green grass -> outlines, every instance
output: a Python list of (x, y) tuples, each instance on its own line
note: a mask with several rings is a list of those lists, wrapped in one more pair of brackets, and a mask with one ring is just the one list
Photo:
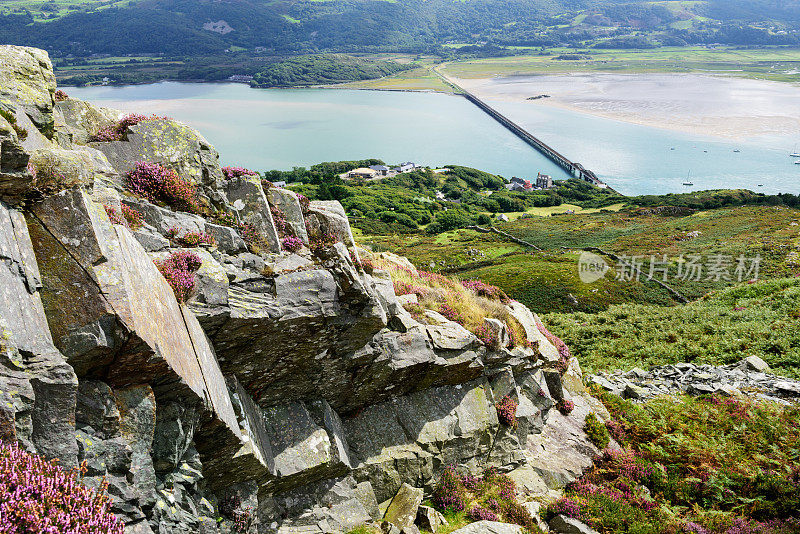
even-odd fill
[(607, 50), (593, 49), (589, 51), (591, 59), (577, 60), (554, 60), (557, 55), (575, 53), (573, 49), (551, 49), (552, 56), (528, 55), (450, 62), (442, 66), (443, 73), (456, 78), (486, 78), (497, 76), (570, 73), (577, 72), (613, 72), (636, 73), (661, 72), (705, 72), (726, 73), (732, 75), (779, 81), (800, 81), (800, 75), (786, 73), (800, 67), (800, 48), (737, 49), (732, 47), (722, 47), (713, 50), (702, 47), (666, 47), (650, 50)]
[(750, 355), (761, 356), (777, 373), (800, 378), (800, 278), (771, 280), (739, 285), (718, 292), (684, 306), (665, 307), (641, 304), (612, 305), (608, 310), (595, 314), (578, 313), (568, 314), (551, 313), (545, 316), (544, 321), (555, 335), (561, 337), (588, 372), (620, 368), (645, 367), (670, 363), (687, 362), (710, 364), (730, 364)]
[(756, 404), (743, 399), (699, 398), (660, 398), (639, 406), (604, 392), (594, 390), (614, 418), (607, 428), (627, 447), (624, 451), (605, 454), (596, 460), (594, 467), (574, 484), (568, 487), (563, 498), (550, 505), (548, 515), (564, 511), (587, 522), (601, 533), (671, 534), (679, 532), (749, 534), (788, 534), (800, 532), (798, 483), (800, 479), (800, 407), (785, 407), (766, 402)]
[[(593, 284), (583, 284), (578, 277), (578, 251), (585, 247), (597, 247), (621, 255), (647, 256), (646, 269), (651, 255), (666, 254), (671, 260), (669, 284), (691, 299), (701, 298), (710, 291), (720, 290), (730, 286), (730, 282), (709, 280), (685, 281), (676, 278), (676, 260), (682, 256), (700, 255), (706, 258), (715, 254), (752, 257), (758, 254), (762, 257), (760, 277), (768, 279), (800, 275), (800, 266), (790, 263), (790, 251), (800, 251), (799, 227), (791, 224), (800, 220), (800, 210), (765, 206), (744, 206), (703, 211), (687, 216), (636, 215), (635, 211), (581, 213), (543, 217), (523, 218), (496, 226), (539, 247), (545, 252), (534, 252), (494, 234), (484, 234), (469, 230), (458, 230), (431, 236), (416, 234), (360, 235), (359, 242), (406, 256), (416, 265), (430, 270), (432, 261), (437, 271), (455, 272), (462, 278), (478, 278), (497, 286), (538, 313), (559, 312), (598, 312), (613, 304), (632, 303), (666, 305), (674, 303), (666, 291), (652, 283), (613, 280), (611, 275)], [(701, 232), (697, 237), (686, 239), (689, 232)]]

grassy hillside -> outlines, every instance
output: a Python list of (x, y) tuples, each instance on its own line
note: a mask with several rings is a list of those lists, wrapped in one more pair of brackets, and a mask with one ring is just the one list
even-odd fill
[(604, 369), (629, 368), (683, 362), (714, 364), (734, 363), (749, 355), (757, 355), (769, 363), (772, 368), (788, 376), (800, 377), (800, 278), (770, 280), (740, 285), (716, 292), (688, 305), (667, 307), (631, 303), (611, 306), (608, 310), (594, 314), (579, 313), (567, 314), (552, 313), (544, 316), (549, 328), (566, 342), (586, 370), (592, 372)]
[[(778, 0), (712, 0), (695, 2), (590, 0), (403, 0), (389, 2), (378, 0), (276, 0), (232, 0), (224, 3), (207, 0), (0, 0), (0, 42), (44, 47), (57, 56), (87, 57), (99, 53), (115, 56), (150, 53), (155, 54), (198, 56), (245, 50), (269, 54), (396, 51), (448, 53), (441, 45), (460, 47), (462, 53), (479, 55), (508, 55), (516, 52), (499, 47), (562, 47), (604, 49), (628, 49), (715, 43), (738, 45), (800, 45), (796, 31), (800, 22), (800, 5)], [(206, 26), (223, 20), (224, 24)]]

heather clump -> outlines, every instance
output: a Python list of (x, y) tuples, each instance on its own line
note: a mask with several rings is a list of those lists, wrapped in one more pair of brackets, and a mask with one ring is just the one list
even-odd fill
[(160, 117), (155, 115), (147, 116), (136, 114), (128, 114), (115, 123), (103, 127), (88, 140), (95, 142), (104, 142), (121, 141), (125, 140), (130, 127), (145, 121), (164, 120), (169, 120), (169, 117)]
[(378, 259), (363, 262), (366, 267), (388, 271), (391, 275), (396, 296), (415, 294), (422, 308), (436, 311), (449, 320), (459, 323), (474, 334), (488, 347), (494, 350), (501, 349), (497, 333), (483, 321), (487, 317), (502, 321), (507, 325), (511, 342), (510, 346), (529, 346), (524, 328), (513, 316), (505, 305), (510, 300), (500, 290), (494, 291), (493, 287), (476, 280), (462, 282), (456, 279), (423, 270), (412, 271), (402, 265), (383, 259)]
[(510, 477), (500, 473), (494, 468), (489, 468), (479, 477), (468, 474), (460, 474), (454, 466), (448, 466), (441, 473), (433, 494), (433, 505), (447, 517), (459, 513), (458, 522), (464, 521), (468, 522), (485, 520), (506, 522), (521, 525), (531, 533), (540, 532), (531, 515), (516, 499), (516, 485)]
[(495, 406), (499, 422), (504, 425), (513, 428), (517, 428), (517, 422), (516, 413), (518, 406), (518, 402), (506, 394), (500, 401), (498, 401)]
[(122, 204), (119, 212), (115, 207), (104, 204), (104, 208), (112, 223), (124, 226), (132, 230), (136, 230), (140, 228), (144, 225), (144, 221), (142, 213), (129, 206)]
[(556, 365), (557, 370), (562, 374), (563, 374), (567, 371), (571, 355), (568, 347), (561, 339), (550, 332), (539, 319), (538, 317), (535, 317), (536, 325), (541, 334), (556, 347), (559, 353), (559, 359)]
[(111, 500), (106, 494), (107, 482), (103, 482), (98, 491), (88, 488), (81, 483), (80, 478), (85, 469), (68, 471), (34, 454), (30, 454), (22, 450), (15, 444), (6, 444), (0, 440), (0, 532), (7, 534), (42, 533), (101, 534), (123, 534), (124, 524), (110, 512)]
[(574, 405), (573, 401), (566, 399), (561, 399), (556, 403), (556, 407), (561, 414), (566, 416), (570, 414), (574, 409)]
[(204, 232), (190, 231), (184, 232), (182, 235), (180, 229), (176, 227), (173, 227), (167, 230), (166, 235), (173, 245), (181, 247), (192, 247), (205, 246), (209, 247), (215, 245), (215, 240), (213, 236)]
[(144, 198), (153, 203), (164, 204), (178, 210), (199, 214), (202, 210), (200, 200), (196, 188), (193, 184), (179, 176), (176, 171), (156, 163), (140, 161), (135, 163), (135, 167), (127, 174), (126, 186), (129, 191)]
[(225, 166), (227, 167), (222, 167), (222, 171), (225, 178), (229, 180), (242, 177), (251, 176), (256, 176), (259, 174), (257, 172), (242, 167), (232, 166)]
[(202, 266), (202, 261), (199, 256), (189, 251), (179, 251), (171, 253), (165, 260), (156, 260), (154, 263), (172, 289), (178, 302), (186, 302), (191, 296), (196, 286), (195, 272)]
[[(565, 489), (564, 500), (574, 503), (577, 516), (600, 532), (643, 533), (747, 534), (752, 533), (777, 534), (800, 533), (800, 408), (733, 397), (663, 397), (636, 405), (593, 386), (589, 389), (601, 401), (613, 418), (606, 425), (588, 416), (584, 429), (598, 448), (611, 436), (624, 447), (619, 450), (605, 449), (587, 473)], [(548, 508), (548, 514), (562, 513), (563, 502), (557, 501)]]
[(281, 241), (282, 248), (290, 252), (295, 252), (299, 250), (303, 247), (303, 243), (301, 239), (293, 236), (286, 236)]

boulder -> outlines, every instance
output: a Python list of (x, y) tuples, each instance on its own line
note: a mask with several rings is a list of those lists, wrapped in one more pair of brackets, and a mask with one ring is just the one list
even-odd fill
[(42, 280), (28, 229), (23, 215), (0, 202), (0, 299), (0, 434), (7, 439), (17, 439), (25, 447), (50, 459), (57, 458), (63, 466), (76, 465), (78, 450), (74, 437), (74, 419), (78, 382), (75, 374), (53, 342), (41, 298)]
[(339, 202), (334, 200), (330, 201), (320, 201), (311, 201), (309, 212), (306, 216), (309, 233), (309, 237), (320, 236), (329, 233), (333, 235), (339, 241), (343, 243), (349, 249), (353, 250), (356, 259), (360, 260), (347, 216), (345, 210)]
[(448, 523), (442, 514), (433, 508), (428, 506), (419, 506), (417, 511), (416, 524), (427, 531), (436, 534), (438, 530), (450, 524)]
[(136, 162), (147, 161), (160, 164), (174, 169), (180, 176), (198, 186), (216, 203), (222, 203), (217, 192), (224, 180), (219, 161), (219, 155), (210, 143), (198, 132), (182, 123), (169, 119), (143, 120), (130, 127), (125, 140), (108, 142), (94, 142), (89, 145), (103, 153), (119, 175), (123, 176), (133, 169)]
[(8, 102), (20, 106), (30, 118), (39, 130), (52, 136), (54, 126), (54, 118), (53, 111), (56, 82), (49, 56), (46, 51), (34, 48), (8, 45), (1, 45), (0, 50), (0, 64), (4, 65), (0, 73), (0, 102)]
[(55, 104), (55, 110), (58, 121), (64, 125), (58, 130), (63, 130), (68, 136), (71, 143), (83, 145), (89, 142), (90, 138), (103, 128), (118, 121), (125, 115), (122, 111), (101, 107), (73, 98), (68, 98)]
[(559, 514), (552, 518), (549, 523), (551, 531), (560, 534), (599, 534), (598, 532), (579, 520)]
[(288, 232), (302, 240), (306, 246), (309, 242), (305, 221), (302, 209), (296, 193), (286, 189), (271, 187), (265, 191), (270, 204), (280, 209), (285, 216)]
[(762, 359), (754, 354), (743, 359), (740, 363), (741, 368), (745, 370), (751, 370), (759, 372), (768, 372), (770, 369), (769, 365)]
[(423, 490), (404, 483), (392, 499), (384, 516), (384, 520), (394, 525), (401, 530), (414, 525), (419, 506), (423, 498)]
[(251, 176), (245, 176), (224, 182), (224, 192), (231, 207), (236, 211), (238, 219), (241, 223), (248, 223), (252, 225), (261, 237), (265, 251), (280, 252), (281, 248), (280, 240), (272, 217), (271, 210), (259, 178)]
[(0, 200), (16, 205), (22, 201), (27, 193), (34, 188), (33, 177), (28, 170), (29, 155), (25, 150), (15, 130), (7, 120), (0, 115)]
[(525, 531), (521, 526), (509, 523), (504, 523), (484, 520), (472, 523), (460, 529), (455, 530), (450, 534), (521, 534)]

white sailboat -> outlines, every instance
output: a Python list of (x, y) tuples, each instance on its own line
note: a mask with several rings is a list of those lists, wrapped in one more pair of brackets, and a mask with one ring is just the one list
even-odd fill
[(797, 147), (797, 145), (796, 144), (792, 152), (792, 153), (789, 154), (790, 157), (793, 157), (800, 158), (800, 152), (798, 152)]
[(692, 181), (690, 179), (690, 173), (692, 171), (687, 172), (687, 177), (686, 181), (681, 185), (688, 186), (692, 186), (694, 185)]

